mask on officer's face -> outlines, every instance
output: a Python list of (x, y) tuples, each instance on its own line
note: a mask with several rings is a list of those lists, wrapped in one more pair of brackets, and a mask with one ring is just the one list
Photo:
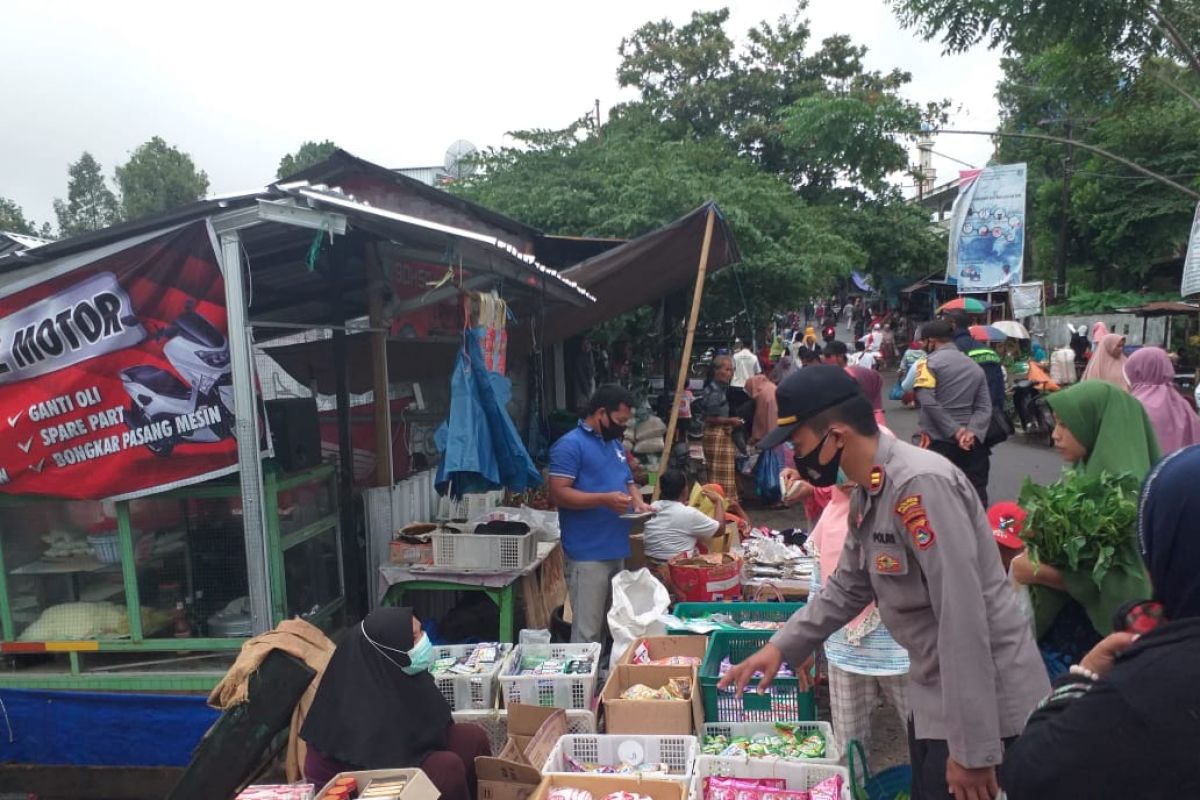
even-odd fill
[(827, 439), (832, 431), (827, 431), (815, 447), (808, 453), (802, 456), (797, 455), (794, 459), (795, 467), (800, 473), (802, 478), (817, 487), (828, 487), (839, 483), (839, 475), (844, 475), (839, 468), (842, 455), (842, 448), (838, 447), (828, 463), (820, 463), (820, 453)]

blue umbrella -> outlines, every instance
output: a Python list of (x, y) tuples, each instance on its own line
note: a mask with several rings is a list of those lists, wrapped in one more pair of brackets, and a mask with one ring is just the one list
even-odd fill
[(541, 475), (533, 463), (506, 409), (512, 391), (509, 379), (486, 368), (480, 341), (482, 329), (464, 331), (463, 345), (458, 354), (451, 382), (451, 403), (448, 419), (435, 432), (435, 442), (443, 454), (434, 485), (439, 493), (459, 497), (464, 493), (483, 492), (504, 487), (518, 493), (541, 484)]

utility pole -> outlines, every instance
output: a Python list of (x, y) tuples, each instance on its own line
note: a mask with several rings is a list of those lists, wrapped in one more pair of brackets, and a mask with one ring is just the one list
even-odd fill
[[(1060, 216), (1060, 227), (1058, 234), (1056, 257), (1056, 296), (1065, 296), (1067, 280), (1067, 262), (1069, 246), (1069, 227), (1071, 204), (1071, 187), (1072, 161), (1074, 145), (1069, 142), (1065, 148)], [(1066, 140), (1073, 140), (1073, 123), (1068, 119), (1065, 126)]]

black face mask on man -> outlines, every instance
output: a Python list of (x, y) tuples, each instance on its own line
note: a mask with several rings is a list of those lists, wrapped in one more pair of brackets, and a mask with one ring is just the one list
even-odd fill
[(600, 432), (604, 441), (611, 441), (623, 438), (627, 425), (614, 422), (609, 412), (606, 412), (606, 421), (601, 424)]
[(832, 431), (826, 431), (816, 446), (809, 452), (803, 456), (795, 455), (794, 460), (795, 467), (803, 479), (817, 487), (828, 487), (845, 481), (841, 475), (840, 464), (843, 450), (839, 446), (828, 463), (823, 463), (819, 461), (822, 448)]

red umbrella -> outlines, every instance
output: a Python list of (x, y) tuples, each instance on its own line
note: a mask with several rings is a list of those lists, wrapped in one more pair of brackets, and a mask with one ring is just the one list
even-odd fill
[(938, 309), (939, 314), (946, 311), (958, 310), (973, 314), (983, 314), (987, 309), (987, 304), (974, 298), (966, 297), (959, 297), (944, 304)]
[(1005, 341), (1008, 337), (1006, 333), (996, 327), (989, 325), (974, 325), (969, 328), (970, 335), (973, 339), (980, 342), (1000, 342)]

